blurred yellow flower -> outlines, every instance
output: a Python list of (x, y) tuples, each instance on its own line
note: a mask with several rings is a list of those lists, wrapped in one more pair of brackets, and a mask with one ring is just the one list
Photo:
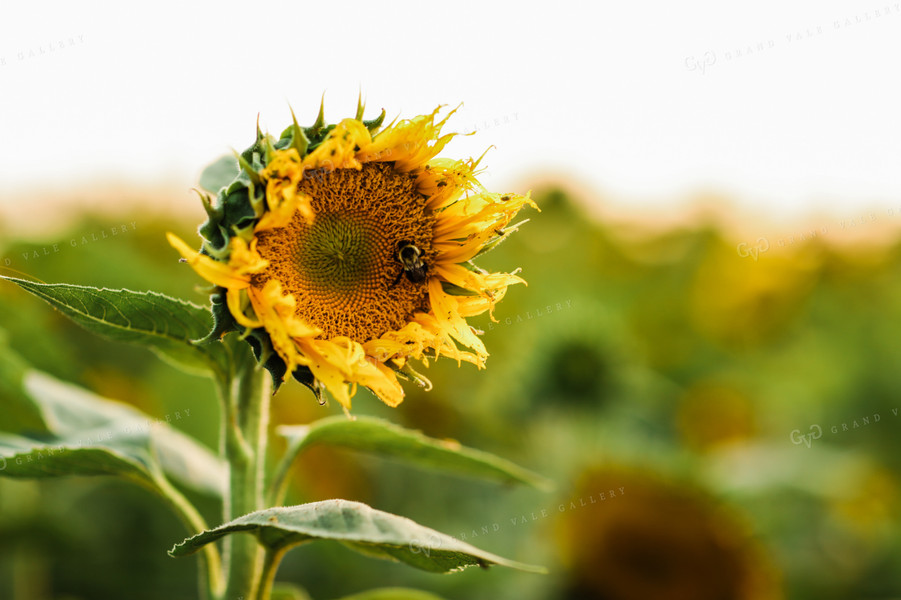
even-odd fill
[(692, 319), (699, 333), (727, 346), (743, 348), (755, 346), (772, 340), (785, 333), (791, 322), (802, 310), (804, 302), (809, 296), (815, 285), (819, 267), (819, 258), (815, 252), (794, 252), (790, 254), (769, 256), (757, 262), (738, 257), (733, 248), (724, 245), (714, 248), (698, 268), (692, 295)]
[(680, 399), (677, 417), (677, 426), (686, 445), (693, 449), (702, 451), (711, 450), (730, 443), (748, 440), (755, 435), (757, 429), (755, 419), (754, 408), (749, 398), (733, 386), (711, 380), (701, 380), (688, 387)]
[[(256, 218), (233, 227), (226, 245), (207, 244), (198, 253), (172, 234), (169, 241), (202, 277), (223, 289), (229, 314), (245, 332), (263, 332), (287, 374), (307, 368), (318, 386), (326, 389), (348, 410), (358, 384), (368, 387), (387, 404), (395, 407), (404, 397), (397, 375), (423, 380), (408, 364), (409, 358), (425, 361), (442, 355), (483, 366), (488, 352), (465, 318), (490, 310), (504, 295), (508, 285), (524, 282), (514, 273), (488, 273), (470, 261), (512, 233), (511, 220), (524, 205), (536, 206), (528, 196), (487, 192), (475, 178), (478, 161), (435, 158), (455, 134), (440, 134), (446, 119), (436, 122), (437, 112), (396, 123), (375, 134), (372, 122), (361, 121), (362, 107), (356, 117), (325, 128), (319, 120), (313, 128), (290, 127), (275, 145), (262, 138), (262, 151), (241, 162), (250, 192), (241, 209), (253, 209)], [(220, 192), (220, 206), (236, 212)]]
[(891, 523), (899, 514), (898, 508), (899, 490), (897, 479), (889, 470), (883, 467), (874, 467), (859, 475), (859, 480), (855, 484), (841, 487), (841, 493), (829, 500), (829, 506), (832, 517), (846, 529), (853, 531), (858, 537), (875, 539), (882, 538), (892, 539)]

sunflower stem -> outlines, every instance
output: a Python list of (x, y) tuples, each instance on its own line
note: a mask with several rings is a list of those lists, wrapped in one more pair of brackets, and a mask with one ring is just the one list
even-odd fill
[[(248, 350), (236, 356), (232, 380), (219, 382), (224, 406), (223, 419), (222, 451), (229, 465), (230, 474), (229, 489), (223, 508), (224, 523), (265, 507), (263, 490), (268, 430), (270, 394), (269, 379)], [(253, 599), (257, 597), (263, 565), (263, 550), (255, 537), (250, 535), (232, 535), (224, 541), (227, 570), (225, 600)]]
[[(174, 511), (185, 526), (190, 536), (208, 529), (208, 525), (192, 503), (172, 485), (164, 475), (160, 474), (154, 479), (156, 490)], [(218, 548), (211, 544), (204, 547), (201, 557), (200, 570), (199, 574), (201, 598), (208, 600), (214, 600), (220, 598), (223, 591), (222, 565)]]
[(257, 600), (269, 600), (275, 580), (275, 576), (282, 558), (287, 551), (289, 547), (283, 547), (279, 548), (267, 548), (265, 554), (262, 572), (261, 583)]
[(270, 484), (268, 495), (268, 506), (278, 506), (282, 504), (288, 489), (288, 479), (291, 467), (299, 455), (305, 443), (305, 439), (301, 437), (290, 442), (288, 447), (280, 461)]

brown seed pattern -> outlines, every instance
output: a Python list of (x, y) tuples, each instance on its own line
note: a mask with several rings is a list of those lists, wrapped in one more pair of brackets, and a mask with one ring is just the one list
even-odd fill
[(361, 170), (307, 171), (298, 188), (309, 196), (315, 216), (313, 223), (307, 223), (299, 213), (285, 226), (257, 233), (259, 254), (269, 261), (269, 268), (253, 277), (253, 287), (262, 287), (270, 279), (281, 281), (285, 292), (295, 296), (297, 316), (322, 330), (324, 339), (343, 335), (362, 343), (403, 327), (415, 310), (428, 310), (427, 281), (414, 284), (405, 277), (397, 278), (403, 267), (397, 257), (397, 244), (404, 239), (418, 246), (427, 265), (434, 256), (432, 241), (435, 217), (426, 206), (427, 197), (416, 191), (412, 175), (395, 171), (392, 163), (374, 162), (364, 164)]

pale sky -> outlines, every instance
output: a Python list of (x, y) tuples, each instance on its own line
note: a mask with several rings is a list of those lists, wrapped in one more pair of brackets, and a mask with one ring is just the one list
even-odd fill
[(478, 133), (453, 141), (445, 156), (478, 155), (491, 144), (484, 184), (503, 189), (537, 173), (553, 172), (577, 180), (622, 203), (672, 210), (695, 192), (714, 189), (769, 217), (828, 211), (840, 218), (853, 216), (863, 207), (901, 207), (901, 92), (896, 67), (901, 54), (901, 4), (895, 1), (737, 2), (626, 3), (524, 2), (342, 2), (211, 3), (163, 2), (4, 2), (0, 11), (0, 141), (0, 200), (32, 190), (115, 178), (140, 183), (172, 180), (190, 187), (206, 162), (253, 141), (255, 119), (276, 136), (290, 121), (288, 105), (309, 125), (325, 91), (327, 119), (351, 117), (361, 88), (372, 117), (385, 107), (390, 118), (427, 113), (439, 104), (464, 104), (447, 128)]

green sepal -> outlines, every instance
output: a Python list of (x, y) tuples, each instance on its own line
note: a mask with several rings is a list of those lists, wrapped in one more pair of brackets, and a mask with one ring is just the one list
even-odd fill
[(362, 121), (364, 125), (372, 133), (381, 126), (385, 118), (386, 114), (385, 109), (382, 109), (381, 114), (377, 118), (369, 120), (364, 120)]
[(223, 218), (223, 212), (221, 209), (214, 206), (212, 197), (208, 194), (202, 193), (198, 190), (194, 189), (195, 193), (197, 193), (201, 200), (204, 209), (209, 219), (214, 220)]
[(250, 201), (251, 195), (251, 190), (245, 187), (238, 189), (223, 199), (224, 203), (224, 223), (233, 231), (243, 229), (247, 227), (252, 227), (256, 224), (257, 217)]
[(334, 124), (327, 125), (324, 116), (324, 96), (323, 96), (318, 114), (315, 122), (311, 127), (303, 128), (303, 135), (308, 139), (309, 144), (306, 150), (308, 154), (317, 148), (325, 139), (331, 131), (335, 128)]
[[(301, 159), (305, 156), (310, 143), (297, 121), (294, 111), (291, 108), (291, 113), (293, 124), (285, 131), (289, 133), (291, 141), (290, 145), (297, 150)], [(286, 137), (284, 131), (281, 137)]]
[(309, 389), (314, 395), (319, 403), (323, 404), (324, 402), (322, 398), (322, 389), (318, 384), (312, 372), (308, 367), (300, 366), (294, 370), (292, 375), (294, 379)]
[(213, 326), (209, 333), (204, 337), (194, 341), (198, 344), (204, 344), (219, 341), (227, 333), (240, 330), (239, 325), (227, 307), (225, 288), (219, 287), (210, 297), (211, 306), (210, 306), (213, 317)]
[[(279, 139), (274, 144), (275, 149), (283, 150), (292, 147), (305, 149), (301, 156), (302, 157), (307, 155), (318, 147), (335, 127), (334, 124), (319, 126), (321, 127), (299, 127), (299, 136), (295, 136), (295, 125), (293, 124), (283, 131)], [(304, 141), (294, 142), (301, 139)]]
[(256, 360), (262, 366), (269, 372), (272, 379), (273, 389), (273, 393), (277, 392), (284, 381), (287, 370), (287, 366), (274, 349), (271, 342), (271, 338), (264, 328), (259, 328), (253, 330), (246, 335), (244, 339), (250, 345)]
[(482, 268), (477, 265), (471, 259), (467, 261), (458, 264), (468, 270), (479, 274), (484, 275), (488, 273), (485, 269)]
[(361, 120), (365, 109), (365, 105), (362, 101), (362, 93), (361, 90), (358, 94), (358, 101), (356, 111), (354, 119), (359, 121)]
[(477, 292), (463, 288), (452, 283), (444, 281), (441, 281), (442, 288), (444, 292), (450, 295), (459, 296), (480, 296), (481, 294)]
[(258, 113), (256, 121), (256, 144), (258, 145), (265, 138), (265, 134), (262, 131), (259, 124), (260, 120), (260, 114)]
[[(251, 163), (241, 156), (241, 154), (236, 153), (236, 156), (243, 173), (247, 176), (251, 183), (255, 186), (261, 185), (261, 177)], [(256, 157), (256, 153), (254, 153), (254, 157)]]
[(208, 217), (207, 221), (200, 226), (198, 230), (204, 241), (204, 247), (217, 251), (224, 251), (227, 246), (227, 237), (228, 231), (221, 226), (221, 224), (225, 217), (223, 206), (222, 197), (223, 191), (220, 191), (214, 204), (211, 198), (205, 195), (201, 196), (202, 203)]
[(386, 364), (395, 374), (399, 379), (412, 382), (426, 391), (431, 391), (433, 387), (432, 382), (424, 375), (413, 369), (408, 360), (402, 367), (398, 367), (389, 360)]
[(319, 112), (315, 122), (310, 128), (307, 128), (307, 132), (313, 134), (311, 135), (316, 136), (325, 125), (324, 110), (324, 95), (322, 96)]
[(310, 130), (313, 128), (305, 128), (304, 132), (310, 141), (310, 144), (308, 148), (308, 154), (322, 144), (330, 132), (335, 128), (335, 124), (330, 124), (314, 133)]
[(261, 142), (263, 150), (262, 159), (258, 170), (262, 170), (270, 163), (273, 158), (276, 148), (271, 137), (272, 136), (266, 136)]
[(262, 135), (263, 136), (258, 136), (254, 143), (249, 147), (239, 154), (248, 163), (252, 165), (256, 163), (261, 164), (260, 157), (265, 155), (264, 142), (268, 136)]
[[(269, 334), (264, 328), (258, 328), (251, 331), (245, 338), (251, 348), (256, 359), (260, 365), (268, 371), (272, 379), (273, 387), (273, 393), (277, 391), (284, 382), (287, 374), (287, 365), (278, 353), (273, 348)], [(317, 384), (316, 380), (309, 368), (304, 366), (298, 366), (292, 374), (293, 378), (312, 391), (318, 402), (322, 403), (321, 390)]]

